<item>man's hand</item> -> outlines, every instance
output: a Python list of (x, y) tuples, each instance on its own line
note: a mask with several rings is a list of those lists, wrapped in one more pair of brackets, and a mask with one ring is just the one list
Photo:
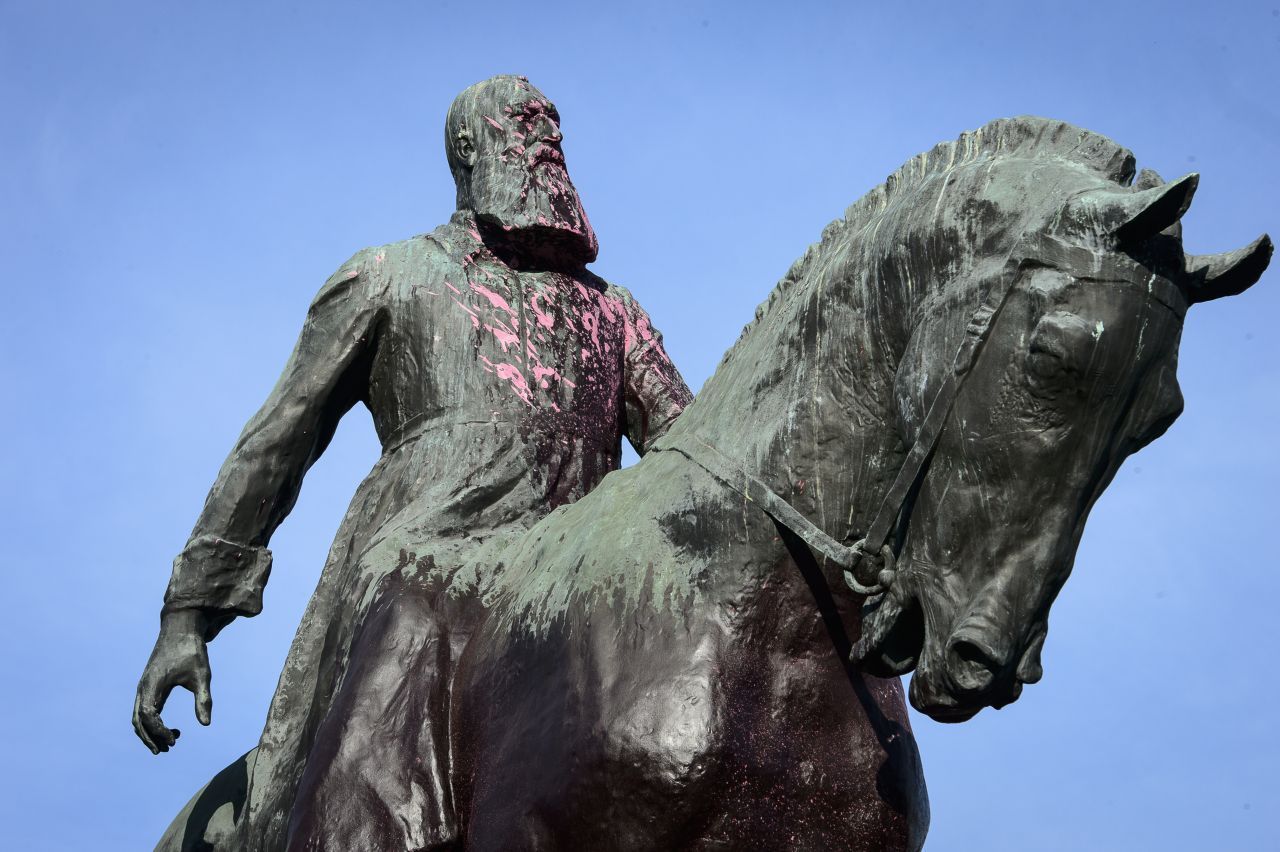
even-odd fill
[(139, 682), (133, 713), (133, 725), (137, 735), (154, 754), (167, 751), (180, 735), (180, 731), (165, 726), (159, 714), (174, 686), (182, 686), (195, 694), (195, 715), (202, 725), (210, 725), (212, 703), (210, 689), (211, 676), (205, 639), (207, 620), (200, 610), (186, 609), (165, 612), (162, 616), (160, 634)]

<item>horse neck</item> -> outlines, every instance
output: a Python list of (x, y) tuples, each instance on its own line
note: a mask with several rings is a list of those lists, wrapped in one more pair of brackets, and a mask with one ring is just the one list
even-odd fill
[(877, 276), (837, 271), (825, 264), (775, 297), (777, 301), (749, 328), (674, 427), (672, 434), (693, 433), (758, 477), (829, 535), (841, 540), (864, 531), (899, 467), (902, 453), (893, 400), (894, 376), (909, 333), (904, 325), (917, 297), (909, 284), (886, 283)]

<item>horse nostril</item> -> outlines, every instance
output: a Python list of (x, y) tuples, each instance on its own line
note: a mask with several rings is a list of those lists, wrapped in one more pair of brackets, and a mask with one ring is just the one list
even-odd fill
[(947, 669), (951, 679), (957, 688), (965, 692), (984, 692), (990, 689), (1001, 666), (988, 651), (972, 641), (958, 638), (950, 643), (947, 654), (948, 658)]

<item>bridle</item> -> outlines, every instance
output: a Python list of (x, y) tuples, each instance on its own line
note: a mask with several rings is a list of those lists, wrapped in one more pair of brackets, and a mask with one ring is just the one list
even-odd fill
[[(909, 499), (925, 476), (945, 426), (964, 385), (1023, 272), (1035, 268), (1065, 268), (1076, 279), (1131, 284), (1135, 276), (1124, 277), (1110, 269), (1127, 263), (1115, 257), (1116, 249), (1096, 250), (1074, 245), (1045, 233), (1020, 236), (994, 276), (994, 282), (980, 306), (971, 314), (949, 370), (928, 409), (916, 437), (865, 534), (848, 546), (825, 533), (753, 474), (694, 434), (660, 438), (650, 450), (678, 452), (754, 504), (797, 536), (814, 552), (842, 568), (846, 584), (855, 592), (870, 599), (887, 592), (897, 577), (895, 550), (889, 539), (910, 520)], [(1163, 281), (1158, 293), (1154, 274), (1147, 283), (1147, 292), (1181, 318), (1185, 313), (1188, 301), (1177, 288)]]

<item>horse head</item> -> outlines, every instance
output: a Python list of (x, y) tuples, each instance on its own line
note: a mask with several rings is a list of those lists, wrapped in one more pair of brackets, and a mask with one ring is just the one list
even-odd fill
[[(893, 539), (898, 561), (888, 590), (869, 599), (855, 656), (866, 671), (884, 676), (914, 672), (909, 694), (914, 707), (939, 721), (965, 721), (983, 708), (1007, 706), (1042, 675), (1041, 656), (1051, 605), (1069, 574), (1088, 513), (1125, 458), (1164, 433), (1183, 408), (1175, 370), (1183, 317), (1189, 305), (1242, 292), (1261, 276), (1273, 249), (1267, 236), (1236, 252), (1203, 258), (1183, 253), (1180, 221), (1198, 185), (1195, 174), (1167, 184), (1146, 170), (1132, 188), (1115, 181), (1078, 181), (1050, 168), (1034, 179), (1057, 186), (1038, 190), (1053, 206), (1016, 224), (1000, 214), (1002, 193), (1025, 205), (1026, 195), (990, 180), (986, 203), (966, 206), (972, 221), (957, 229), (1012, 250), (966, 264), (965, 280), (938, 290), (920, 305), (896, 373), (894, 393), (899, 430), (906, 447), (922, 440), (929, 407), (947, 383), (954, 385), (951, 405), (932, 436), (932, 452), (903, 504)], [(990, 322), (970, 361), (956, 365), (957, 356), (975, 316)]]

